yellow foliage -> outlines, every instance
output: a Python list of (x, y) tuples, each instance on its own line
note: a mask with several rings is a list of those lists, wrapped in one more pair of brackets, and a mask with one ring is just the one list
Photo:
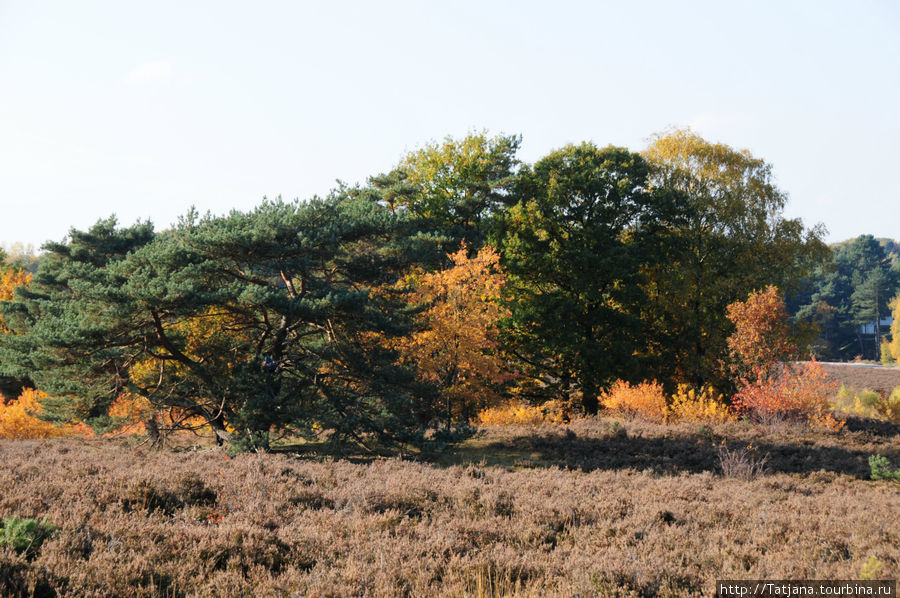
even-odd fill
[(41, 400), (48, 395), (33, 389), (25, 389), (18, 398), (6, 403), (0, 396), (0, 438), (13, 439), (42, 439), (67, 436), (93, 436), (92, 431), (81, 422), (59, 427), (43, 420), (38, 417), (42, 410)]
[(900, 424), (900, 387), (896, 387), (888, 397), (879, 397), (879, 401), (875, 405), (875, 409), (882, 418), (896, 424)]
[(422, 329), (400, 342), (399, 348), (405, 362), (415, 363), (422, 378), (439, 386), (447, 402), (458, 401), (457, 408), (472, 400), (482, 405), (498, 401), (498, 397), (491, 387), (497, 383), (507, 380), (506, 363), (499, 355), (496, 322), (509, 313), (499, 302), (506, 278), (499, 266), (499, 254), (490, 247), (484, 247), (472, 258), (468, 257), (466, 248), (463, 244), (456, 253), (449, 255), (454, 265), (448, 269), (409, 278), (408, 283), (414, 285), (411, 301), (428, 307), (421, 314)]
[(715, 393), (711, 387), (707, 386), (702, 387), (699, 391), (685, 384), (680, 384), (673, 396), (669, 411), (669, 419), (675, 421), (695, 421), (705, 423), (722, 423), (735, 420), (737, 415), (725, 404), (723, 396)]
[(883, 353), (887, 349), (887, 359), (889, 363), (900, 362), (900, 296), (893, 299), (890, 303), (890, 307), (892, 311), (893, 321), (890, 328), (891, 341), (888, 343), (883, 341), (882, 348)]
[(121, 421), (120, 425), (116, 429), (117, 433), (143, 434), (147, 432), (144, 422), (155, 415), (156, 409), (145, 397), (124, 393), (114, 400), (108, 411), (108, 415)]
[(578, 418), (572, 412), (572, 408), (569, 402), (558, 400), (552, 400), (536, 406), (514, 401), (486, 408), (479, 412), (474, 422), (476, 425), (487, 426), (510, 426), (515, 425), (534, 426), (547, 424), (556, 425), (565, 425)]
[[(0, 301), (12, 301), (14, 297), (15, 288), (22, 286), (29, 286), (32, 276), (31, 274), (20, 269), (10, 268), (0, 274)], [(0, 320), (0, 333), (9, 332), (1, 317)]]
[[(195, 430), (203, 428), (209, 424), (199, 415), (189, 415), (185, 410), (177, 408), (161, 409), (154, 405), (145, 397), (128, 393), (124, 393), (115, 399), (108, 410), (108, 414), (119, 422), (114, 431), (115, 434), (146, 434), (146, 423), (150, 420), (156, 420), (161, 427), (170, 429)], [(226, 425), (226, 430), (233, 433), (233, 429)]]
[(601, 404), (609, 410), (633, 416), (639, 416), (652, 421), (663, 423), (668, 419), (668, 408), (666, 396), (662, 385), (656, 381), (644, 382), (634, 385), (618, 379), (610, 389), (601, 395), (600, 400)]
[(842, 384), (837, 394), (832, 400), (830, 405), (833, 410), (855, 416), (876, 419), (880, 419), (879, 414), (875, 407), (881, 399), (880, 395), (875, 391), (867, 389), (860, 391), (851, 391)]
[[(241, 361), (246, 360), (246, 355), (237, 356), (230, 350), (233, 345), (232, 337), (245, 331), (249, 325), (234, 314), (224, 312), (216, 308), (210, 308), (191, 317), (164, 324), (166, 333), (169, 338), (179, 340), (178, 344), (185, 355), (191, 359), (204, 362), (208, 369), (214, 369), (226, 375)], [(144, 359), (133, 365), (129, 374), (133, 382), (148, 389), (155, 386), (160, 379), (174, 380), (186, 374), (187, 366), (174, 359), (161, 359), (153, 355), (147, 355)]]

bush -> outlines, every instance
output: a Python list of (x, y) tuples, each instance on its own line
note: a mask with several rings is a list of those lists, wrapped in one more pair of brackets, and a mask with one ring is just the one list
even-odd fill
[(723, 443), (717, 447), (717, 454), (721, 471), (724, 477), (736, 478), (750, 481), (763, 473), (768, 457), (756, 457), (752, 454), (755, 448), (751, 445), (744, 449), (730, 449)]
[(669, 411), (670, 419), (680, 421), (693, 421), (705, 423), (722, 423), (735, 420), (736, 416), (725, 403), (722, 395), (714, 393), (713, 389), (708, 386), (702, 387), (699, 391), (685, 384), (680, 384), (673, 396)]
[(0, 395), (0, 438), (13, 439), (41, 439), (70, 436), (93, 436), (92, 431), (83, 423), (75, 422), (62, 426), (57, 426), (45, 420), (40, 417), (43, 412), (42, 400), (48, 396), (40, 391), (26, 388), (17, 399), (7, 402)]
[(842, 412), (849, 415), (876, 419), (880, 419), (880, 415), (874, 406), (883, 399), (878, 393), (867, 388), (857, 392), (852, 391), (842, 384), (831, 404), (832, 409)]
[(900, 482), (900, 469), (893, 469), (888, 459), (882, 455), (873, 455), (869, 457), (868, 462), (870, 469), (872, 480), (890, 480)]
[(662, 385), (656, 381), (644, 382), (634, 385), (619, 379), (613, 386), (600, 397), (601, 404), (609, 410), (627, 415), (637, 416), (660, 423), (665, 422), (668, 418), (668, 406), (666, 396)]
[(546, 424), (557, 425), (566, 425), (577, 418), (571, 403), (567, 401), (557, 400), (552, 400), (539, 405), (531, 405), (520, 402), (510, 402), (500, 405), (486, 408), (479, 412), (474, 421), (475, 425), (492, 426), (504, 426), (519, 425), (534, 426)]
[(762, 377), (754, 381), (742, 380), (739, 392), (734, 396), (733, 403), (735, 407), (760, 421), (770, 421), (774, 419), (805, 420), (813, 425), (823, 426), (833, 430), (839, 430), (845, 422), (834, 417), (830, 411), (828, 398), (834, 394), (836, 384), (828, 380), (827, 375), (816, 361), (812, 361), (792, 367), (785, 366), (780, 373)]
[(42, 420), (38, 416), (42, 411), (41, 400), (47, 395), (32, 389), (25, 389), (18, 398), (5, 404), (0, 399), (0, 438), (21, 439), (49, 438), (63, 436), (63, 430), (46, 421)]
[(880, 355), (881, 363), (886, 366), (891, 366), (896, 364), (896, 356), (892, 352), (891, 343), (887, 339), (883, 338), (881, 343), (880, 350)]
[(875, 411), (884, 419), (893, 423), (900, 424), (900, 387), (896, 387), (889, 396), (885, 397), (879, 396), (877, 401), (874, 405)]
[(36, 554), (45, 539), (49, 538), (56, 532), (56, 528), (49, 523), (49, 519), (45, 517), (40, 521), (33, 519), (22, 519), (15, 517), (3, 519), (3, 525), (0, 531), (0, 545), (6, 546), (18, 553), (27, 556)]

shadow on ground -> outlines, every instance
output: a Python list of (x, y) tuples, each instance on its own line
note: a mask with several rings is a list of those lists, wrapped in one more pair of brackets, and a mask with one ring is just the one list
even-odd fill
[[(412, 452), (403, 457), (444, 467), (471, 463), (518, 469), (557, 467), (588, 472), (599, 470), (648, 470), (659, 476), (720, 471), (720, 446), (746, 454), (747, 458), (758, 461), (764, 459), (767, 473), (810, 473), (824, 471), (866, 479), (871, 475), (867, 459), (874, 454), (883, 454), (896, 466), (900, 466), (900, 425), (849, 417), (844, 429), (840, 433), (816, 432), (802, 426), (786, 427), (768, 431), (747, 425), (731, 424), (711, 430), (704, 426), (675, 428), (632, 421), (621, 423), (599, 420), (584, 425), (480, 429), (474, 437), (440, 453), (425, 454)], [(341, 459), (356, 463), (366, 463), (389, 456), (396, 456), (396, 451), (366, 453), (346, 447), (339, 449), (324, 443), (306, 443), (279, 447), (273, 450), (311, 459)]]

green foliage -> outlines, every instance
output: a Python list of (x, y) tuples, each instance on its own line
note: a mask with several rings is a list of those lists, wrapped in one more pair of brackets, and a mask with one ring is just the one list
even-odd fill
[(330, 430), (333, 441), (419, 443), (433, 415), (432, 391), (398, 363), (396, 354), (371, 341), (372, 337), (403, 335), (409, 325), (396, 297), (370, 291), (397, 279), (397, 251), (393, 241), (397, 219), (381, 204), (379, 195), (363, 190), (343, 188), (330, 197), (303, 202), (268, 201), (252, 212), (200, 218), (191, 213), (174, 229), (155, 234), (148, 223), (120, 229), (111, 218), (85, 232), (71, 231), (69, 242), (49, 245), (50, 254), (36, 274), (32, 288), (23, 301), (2, 306), (3, 316), (16, 333), (0, 340), (0, 361), (15, 374), (30, 373), (41, 389), (61, 399), (46, 405), (62, 419), (91, 418), (100, 422), (114, 399), (126, 390), (158, 407), (179, 409), (208, 421), (220, 440), (230, 440), (229, 425), (252, 438), (263, 437), (272, 427), (310, 434), (314, 428)]
[(394, 186), (386, 196), (392, 206), (404, 209), (426, 230), (436, 231), (445, 235), (457, 246), (461, 239), (478, 248), (485, 238), (490, 217), (506, 205), (517, 178), (516, 173), (519, 163), (516, 154), (521, 143), (521, 137), (502, 135), (490, 137), (484, 132), (470, 134), (459, 140), (448, 137), (441, 143), (433, 143), (411, 153), (402, 160), (394, 176), (406, 186)]
[(29, 518), (20, 518), (16, 516), (9, 518), (4, 518), (2, 528), (0, 528), (0, 545), (5, 545), (20, 554), (33, 555), (38, 552), (43, 542), (57, 532), (55, 527), (49, 523), (49, 518), (45, 517), (39, 521)]
[(656, 258), (649, 238), (665, 223), (667, 203), (647, 192), (648, 166), (641, 156), (619, 147), (600, 148), (586, 143), (557, 150), (523, 171), (519, 190), (520, 202), (506, 214), (501, 245), (510, 277), (512, 318), (506, 331), (515, 352), (531, 365), (534, 374), (553, 380), (556, 387), (577, 384), (586, 411), (596, 413), (598, 392), (618, 377), (636, 377), (641, 364), (634, 356), (642, 350), (645, 337), (639, 311), (645, 296), (641, 288), (642, 270)]
[(870, 556), (868, 560), (862, 565), (860, 573), (860, 580), (874, 580), (882, 568), (884, 563), (876, 558), (875, 556)]
[(876, 480), (888, 480), (900, 482), (900, 469), (893, 469), (889, 460), (884, 455), (871, 455), (868, 460), (871, 473), (871, 479)]
[[(862, 235), (852, 240), (834, 246), (832, 260), (817, 270), (812, 278), (812, 287), (808, 296), (797, 310), (797, 317), (816, 323), (819, 329), (819, 337), (816, 342), (817, 353), (820, 357), (850, 359), (857, 355), (877, 359), (881, 346), (881, 338), (887, 331), (881, 329), (879, 320), (889, 314), (889, 301), (900, 289), (900, 275), (894, 262), (894, 256), (884, 244), (870, 235)], [(878, 321), (875, 337), (864, 337), (859, 330), (860, 324), (867, 324)]]
[(650, 181), (655, 189), (681, 194), (690, 207), (662, 248), (667, 257), (648, 274), (646, 318), (666, 341), (659, 348), (663, 363), (673, 363), (673, 371), (659, 374), (661, 378), (675, 377), (699, 386), (707, 382), (728, 383), (719, 362), (726, 351), (726, 339), (733, 329), (725, 316), (726, 306), (745, 297), (748, 291), (775, 285), (787, 294), (795, 292), (800, 281), (829, 254), (822, 240), (824, 231), (819, 228), (804, 229), (802, 221), (783, 217), (786, 195), (775, 186), (771, 165), (745, 151), (709, 142), (688, 130), (677, 130), (656, 137), (644, 154), (651, 167)]
[(228, 448), (228, 455), (233, 456), (241, 453), (250, 452), (267, 452), (270, 448), (270, 435), (268, 431), (251, 431), (253, 430), (242, 433), (239, 432), (234, 434)]

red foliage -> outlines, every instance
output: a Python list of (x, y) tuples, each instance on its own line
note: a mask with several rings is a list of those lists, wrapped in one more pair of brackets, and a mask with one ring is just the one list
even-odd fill
[(844, 424), (830, 413), (829, 399), (837, 391), (837, 384), (829, 380), (821, 365), (814, 360), (807, 363), (784, 367), (780, 373), (766, 376), (759, 376), (753, 380), (742, 379), (740, 391), (733, 397), (733, 405), (738, 409), (761, 420), (782, 419), (804, 419), (814, 424), (823, 425), (832, 429), (839, 429)]

